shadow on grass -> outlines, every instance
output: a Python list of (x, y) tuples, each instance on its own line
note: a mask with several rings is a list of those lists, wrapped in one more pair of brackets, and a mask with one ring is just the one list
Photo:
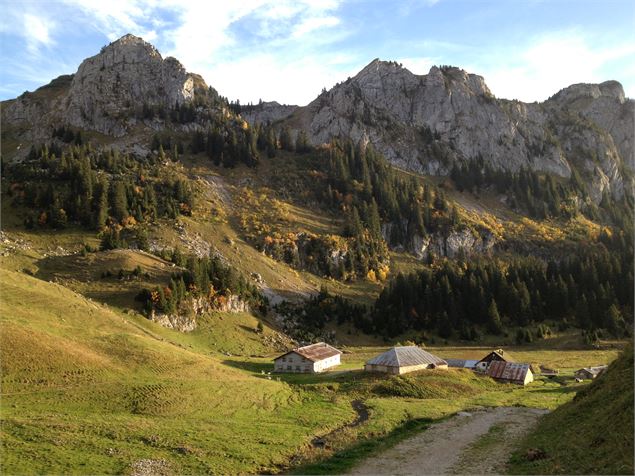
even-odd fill
[(236, 360), (226, 359), (222, 363), (226, 365), (256, 374), (261, 374), (270, 372), (271, 376), (282, 381), (290, 384), (305, 385), (317, 384), (350, 383), (352, 384), (360, 382), (374, 381), (379, 377), (372, 375), (360, 369), (342, 370), (335, 370), (319, 373), (284, 373), (286, 372), (274, 373), (273, 363)]
[(352, 468), (359, 462), (366, 458), (376, 454), (378, 450), (383, 451), (394, 446), (403, 440), (427, 428), (434, 421), (430, 419), (414, 419), (404, 423), (387, 434), (377, 438), (362, 440), (345, 449), (339, 451), (322, 461), (308, 464), (289, 469), (285, 474), (305, 474), (309, 475), (328, 474), (341, 474), (348, 471)]
[(260, 374), (263, 372), (266, 373), (271, 371), (273, 375), (273, 363), (259, 362), (248, 361), (230, 360), (227, 359), (222, 361), (222, 363), (229, 366), (250, 372)]

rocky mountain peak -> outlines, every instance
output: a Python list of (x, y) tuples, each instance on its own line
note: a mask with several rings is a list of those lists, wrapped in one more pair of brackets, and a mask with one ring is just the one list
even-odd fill
[(101, 49), (100, 53), (83, 61), (73, 79), (69, 94), (70, 101), (68, 115), (71, 124), (81, 127), (96, 129), (101, 132), (119, 135), (123, 134), (120, 118), (132, 108), (142, 105), (171, 107), (193, 98), (195, 86), (195, 80), (200, 83), (200, 78), (187, 73), (181, 64), (174, 58), (163, 59), (155, 47), (136, 36), (128, 34)]
[(413, 74), (405, 68), (404, 68), (402, 64), (392, 61), (384, 61), (376, 58), (366, 66), (356, 75), (354, 79), (359, 81), (366, 77), (373, 76), (382, 76), (394, 74), (402, 74), (405, 72), (408, 74)]
[(620, 104), (624, 104), (626, 100), (623, 86), (618, 81), (610, 80), (599, 84), (595, 84), (581, 83), (572, 85), (565, 88), (558, 92), (552, 99), (562, 103), (572, 103), (582, 98), (593, 99), (607, 98), (617, 100)]
[(306, 107), (294, 111), (288, 122), (294, 128), (306, 130), (313, 144), (325, 143), (335, 137), (349, 138), (356, 142), (371, 143), (395, 166), (426, 174), (447, 175), (454, 166), (482, 159), (491, 169), (515, 172), (525, 168), (569, 178), (574, 167), (591, 181), (591, 196), (597, 202), (606, 190), (620, 197), (623, 189), (622, 177), (619, 171), (622, 164), (632, 168), (633, 146), (633, 101), (625, 99), (621, 85), (614, 80), (599, 84), (582, 84), (570, 86), (542, 104), (496, 99), (487, 86), (483, 77), (453, 66), (433, 66), (426, 75), (415, 75), (399, 63), (375, 59), (353, 77), (322, 94)]

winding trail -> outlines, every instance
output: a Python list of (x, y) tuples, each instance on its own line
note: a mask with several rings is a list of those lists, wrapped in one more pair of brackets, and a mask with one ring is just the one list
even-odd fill
[(394, 447), (363, 461), (352, 469), (349, 474), (362, 475), (431, 475), (454, 474), (500, 474), (514, 447), (515, 442), (527, 432), (546, 411), (542, 410), (518, 407), (501, 407), (492, 409), (469, 412), (459, 412), (456, 416), (431, 426), (421, 433), (401, 442)]

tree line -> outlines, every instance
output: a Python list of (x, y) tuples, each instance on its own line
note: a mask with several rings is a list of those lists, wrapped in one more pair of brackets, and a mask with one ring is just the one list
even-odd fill
[(558, 259), (544, 260), (533, 257), (518, 257), (446, 262), (415, 274), (397, 276), (381, 293), (362, 328), (366, 331), (393, 337), (409, 330), (434, 331), (444, 338), (457, 337), (468, 339), (482, 332), (500, 334), (509, 327), (521, 327), (548, 322), (557, 323), (560, 327), (575, 326), (586, 330), (603, 329), (618, 338), (629, 333), (632, 326), (633, 302), (633, 246), (623, 245), (623, 240), (606, 235), (603, 243), (587, 247), (581, 246), (577, 253)]
[(77, 223), (87, 228), (101, 230), (106, 226), (150, 222), (159, 217), (173, 217), (191, 213), (194, 196), (189, 184), (184, 180), (159, 176), (158, 162), (152, 158), (136, 159), (115, 150), (94, 151), (90, 144), (70, 146), (61, 151), (52, 151), (45, 144), (29, 154), (30, 160), (5, 166), (4, 173), (10, 184), (7, 192), (15, 205), (25, 206), (32, 211), (25, 219), (26, 227), (43, 226), (62, 228), (71, 223)]

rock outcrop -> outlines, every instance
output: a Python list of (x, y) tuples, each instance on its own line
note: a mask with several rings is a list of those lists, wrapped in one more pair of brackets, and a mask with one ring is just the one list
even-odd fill
[(165, 327), (183, 332), (191, 332), (197, 328), (197, 318), (202, 315), (214, 311), (231, 313), (250, 312), (250, 308), (247, 302), (243, 301), (239, 296), (233, 294), (221, 299), (216, 299), (212, 300), (202, 297), (190, 299), (180, 305), (178, 312), (169, 314), (153, 312), (149, 315), (149, 319)]
[(248, 122), (253, 125), (259, 123), (265, 124), (268, 123), (273, 123), (287, 117), (295, 111), (299, 107), (294, 105), (282, 105), (275, 101), (263, 102), (255, 106), (247, 107), (241, 112), (241, 116)]
[(324, 92), (306, 107), (299, 108), (285, 121), (292, 127), (305, 130), (314, 144), (322, 144), (336, 137), (349, 138), (356, 142), (371, 143), (396, 166), (424, 174), (447, 175), (455, 163), (463, 163), (482, 157), (486, 164), (497, 170), (517, 171), (523, 167), (568, 178), (572, 167), (578, 167), (591, 178), (592, 196), (597, 202), (607, 188), (617, 197), (622, 196), (623, 178), (619, 171), (622, 164), (633, 170), (633, 131), (634, 101), (626, 99), (621, 85), (615, 81), (594, 85), (573, 85), (544, 103), (527, 103), (496, 99), (487, 87), (483, 78), (454, 67), (432, 67), (427, 75), (415, 75), (397, 63), (374, 60), (354, 77)]
[(99, 132), (110, 136), (121, 137), (137, 123), (135, 117), (144, 107), (160, 107), (167, 109), (193, 99), (197, 90), (206, 90), (207, 86), (199, 75), (188, 73), (178, 61), (171, 57), (163, 59), (154, 46), (135, 36), (128, 34), (104, 47), (100, 53), (83, 61), (74, 75), (61, 77), (33, 93), (26, 93), (16, 99), (3, 104), (3, 123), (9, 123), (14, 127), (27, 126), (23, 138), (32, 141), (50, 139), (52, 129), (62, 124)]
[(193, 99), (196, 87), (207, 88), (200, 76), (187, 73), (181, 64), (173, 57), (163, 58), (154, 46), (133, 35), (128, 34), (103, 48), (100, 53), (83, 61), (73, 78), (68, 96), (69, 104), (66, 115), (70, 124), (79, 127), (96, 130), (106, 134), (118, 136), (125, 134), (124, 122), (135, 109), (144, 106), (159, 106), (169, 108)]

